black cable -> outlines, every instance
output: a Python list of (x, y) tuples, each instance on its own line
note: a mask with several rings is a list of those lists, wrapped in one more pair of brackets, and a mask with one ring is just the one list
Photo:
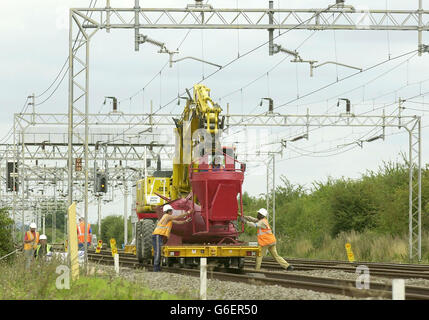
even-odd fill
[[(307, 96), (311, 95), (324, 89), (332, 85), (342, 81), (350, 78), (356, 75), (370, 70), (386, 63), (397, 59), (406, 55), (418, 51), (416, 50), (409, 52), (393, 58), (389, 60), (385, 60), (370, 67), (360, 72), (355, 73), (351, 75), (341, 79), (337, 82), (334, 82), (324, 86), (309, 93), (303, 96), (297, 98), (285, 104), (277, 106), (273, 109), (277, 109), (283, 106), (302, 99)], [(380, 75), (375, 78), (370, 80), (363, 85), (365, 85), (376, 80), (382, 76), (388, 73), (402, 65), (405, 61), (402, 62), (386, 72)], [(342, 95), (349, 92), (356, 90), (358, 88), (362, 87), (362, 85), (358, 87), (341, 94)], [(265, 114), (266, 113), (262, 113), (254, 116), (253, 119), (257, 116)], [(243, 131), (243, 130), (231, 134), (234, 135)], [(244, 121), (240, 121), (238, 124), (242, 123)], [(331, 101), (332, 98), (327, 99)], [(257, 107), (257, 106), (253, 109), (254, 111)], [(334, 97), (337, 97), (341, 95), (338, 95)], [(331, 107), (328, 111), (332, 109)], [(414, 56), (410, 58), (410, 59), (414, 57), (415, 55)]]
[(139, 93), (143, 91), (156, 79), (169, 63), (170, 62), (168, 62), (164, 64), (164, 65), (153, 77), (146, 85), (134, 94), (131, 96), (127, 98), (125, 98), (119, 101), (119, 103), (120, 103), (127, 100), (131, 99), (138, 95)]
[(290, 57), (286, 56), (284, 58), (280, 60), (280, 61), (267, 71), (262, 74), (255, 79), (251, 81), (242, 87), (233, 91), (232, 91), (225, 95), (219, 98), (219, 100), (221, 100), (229, 96), (241, 91), (241, 90), (246, 88), (248, 87), (259, 80), (267, 75), (267, 73), (269, 73), (273, 71), (275, 69), (287, 59)]
[(422, 112), (426, 113), (429, 112), (429, 110), (419, 109), (412, 108), (406, 107), (401, 107), (405, 110), (409, 110)]
[(63, 75), (60, 81), (56, 87), (53, 91), (46, 99), (39, 103), (35, 104), (35, 106), (38, 106), (43, 104), (49, 100), (55, 93), (59, 87), (62, 83), (65, 77), (68, 73), (69, 67), (66, 72)]
[[(241, 89), (245, 89), (247, 87), (251, 85), (260, 79), (265, 75), (265, 73), (250, 82), (242, 87), (231, 92), (225, 95), (218, 99), (220, 100), (224, 99), (224, 98), (233, 94), (240, 91)], [(303, 41), (295, 48), (295, 52), (296, 51), (306, 42), (313, 36), (314, 36), (317, 31), (318, 30), (314, 31)], [(277, 64), (272, 68), (267, 72), (271, 72), (277, 67), (285, 60), (289, 58), (287, 55), (285, 58), (280, 61), (281, 62)]]
[(406, 100), (406, 102), (411, 103), (425, 105), (429, 105), (429, 103), (422, 102), (412, 101)]
[[(69, 61), (70, 57), (67, 57), (67, 58), (60, 71), (54, 80), (48, 88), (38, 96), (35, 96), (35, 98), (38, 98), (42, 96), (51, 89), (60, 76), (65, 67)], [(34, 105), (37, 106), (43, 104), (49, 100), (55, 93), (61, 84), (65, 77), (65, 76), (69, 70), (69, 66), (66, 71), (62, 77), (59, 83), (54, 90), (49, 96), (49, 97), (40, 103)], [(97, 6), (96, 5), (98, 0), (95, 0), (94, 4), (93, 5), (93, 0), (91, 0), (89, 6), (89, 8)], [(77, 38), (82, 38), (81, 32), (80, 29)], [(76, 41), (73, 46), (73, 51), (75, 47), (75, 46), (78, 42), (79, 41)], [(89, 17), (92, 17), (93, 12), (91, 12)], [(87, 14), (89, 13), (87, 10)]]
[[(11, 128), (5, 136), (2, 136), (4, 137), (0, 139), (1, 142), (6, 141), (9, 139), (13, 131), (13, 125)], [(21, 114), (25, 113), (25, 112), (28, 108), (28, 104), (27, 104), (29, 97), (27, 97), (25, 102), (22, 108), (21, 109), (20, 115)]]
[(68, 62), (69, 58), (68, 56), (65, 62), (60, 71), (54, 80), (48, 88), (43, 92), (39, 95), (36, 95), (35, 98), (38, 98), (42, 96), (48, 91), (50, 90), (50, 89), (55, 83), (57, 81)]
[[(289, 104), (296, 101), (318, 92), (331, 86), (337, 83), (348, 79), (358, 74), (368, 71), (386, 63), (397, 59), (417, 51), (418, 50), (414, 50), (409, 52), (395, 57), (390, 59), (385, 60), (359, 72), (353, 74), (348, 76), (341, 79), (337, 82), (333, 82), (329, 84), (315, 90), (305, 95), (292, 100), (284, 104), (278, 106), (273, 109), (277, 109), (281, 107)], [(400, 64), (389, 70), (381, 75), (380, 75), (366, 83), (365, 84), (365, 85), (373, 81), (402, 65), (405, 62), (401, 62)], [(350, 92), (356, 90), (356, 88), (352, 90), (347, 91)], [(358, 87), (358, 88), (362, 87), (362, 85)], [(263, 115), (265, 113), (263, 113), (259, 115)], [(328, 99), (329, 100), (333, 98)]]
[[(200, 81), (208, 79), (222, 70), (223, 70), (238, 60), (250, 54), (264, 46), (270, 42), (270, 40), (269, 40), (248, 51), (242, 55), (232, 60), (223, 66), (219, 69), (211, 73), (211, 74)], [(273, 41), (283, 35), (291, 31), (296, 29), (302, 25), (310, 21), (315, 17), (326, 11), (330, 10), (333, 7), (337, 5), (335, 4), (329, 6), (325, 9), (319, 11), (306, 20), (305, 20), (291, 28), (273, 37)]]
[[(302, 156), (311, 156), (311, 154), (321, 153), (328, 152), (331, 150), (335, 150), (333, 148), (320, 151), (313, 151), (313, 152), (298, 148), (299, 147), (293, 147), (290, 149), (296, 149), (301, 150), (305, 152), (307, 152), (307, 154), (301, 154), (301, 156), (294, 157), (280, 160), (278, 161), (283, 161), (285, 160), (298, 158)], [(354, 141), (349, 144), (356, 143), (357, 146), (357, 142), (363, 139), (363, 138), (379, 128), (378, 127), (374, 127), (374, 128), (367, 132), (357, 140)], [(358, 115), (363, 115), (367, 114), (376, 110), (383, 109), (386, 107), (384, 105), (383, 107), (375, 108), (377, 109), (367, 111), (360, 114)], [(349, 150), (354, 149), (352, 148), (347, 150), (336, 153), (332, 155), (322, 156), (318, 156), (321, 157), (326, 157), (335, 155), (343, 153), (348, 151)], [(309, 132), (313, 132), (317, 130), (321, 129), (321, 127), (317, 127), (317, 128), (310, 129)], [(412, 97), (410, 98), (414, 98), (423, 95), (429, 94), (429, 92), (422, 94)], [(290, 136), (282, 137), (282, 140), (293, 137), (291, 134)], [(390, 115), (391, 115), (399, 109), (397, 108), (391, 112)], [(277, 142), (269, 143), (271, 144), (278, 143), (276, 144), (281, 143), (278, 141)], [(388, 105), (388, 106), (392, 105), (396, 103), (396, 101), (392, 103)], [(337, 140), (332, 140), (328, 142), (333, 142)], [(295, 150), (293, 150), (297, 153), (300, 153)], [(337, 124), (338, 121), (333, 122)], [(344, 148), (348, 146), (346, 146), (341, 147)]]
[[(213, 72), (203, 79), (202, 78), (199, 82), (206, 80), (210, 78), (219, 72), (225, 69), (237, 61), (259, 49), (269, 43), (271, 41), (267, 41), (263, 43), (250, 50), (236, 58), (235, 58), (217, 70)], [(310, 21), (315, 17), (326, 11), (330, 10), (333, 7), (337, 5), (335, 4), (329, 6), (325, 9), (323, 9), (319, 11), (306, 20), (305, 20), (291, 28), (278, 35), (273, 37), (273, 41), (274, 40), (287, 33), (291, 31), (296, 29), (302, 25)], [(166, 107), (172, 103), (176, 100), (176, 97), (170, 101), (159, 109), (158, 111)], [(182, 95), (186, 93), (186, 89), (182, 94)]]
[[(278, 109), (278, 108), (291, 103), (313, 94), (324, 89), (342, 81), (346, 80), (356, 75), (370, 70), (384, 64), (389, 61), (394, 60), (412, 53), (418, 50), (414, 50), (407, 53), (398, 56), (392, 59), (381, 62), (366, 69), (343, 78), (335, 82), (322, 87), (316, 90), (298, 98), (276, 107), (273, 109)], [(235, 62), (244, 57), (252, 53), (268, 43), (270, 42), (268, 40), (262, 44), (248, 51), (244, 54), (232, 60), (223, 66), (219, 69), (213, 72), (204, 79), (204, 81), (216, 74), (220, 71), (223, 70)], [(321, 10), (308, 19), (298, 24), (282, 33), (279, 33), (279, 35), (274, 37), (273, 40), (297, 28), (303, 24), (309, 21), (321, 13), (329, 10), (337, 4), (334, 4), (325, 9)], [(169, 105), (175, 101), (178, 97), (174, 97), (174, 98), (154, 112), (153, 114), (155, 114)], [(124, 131), (123, 133), (136, 126), (134, 125)], [(186, 91), (182, 93), (182, 95), (186, 93)]]
[[(134, 94), (133, 95), (118, 101), (120, 103), (126, 100), (132, 99), (133, 98), (139, 94), (139, 93), (144, 91), (158, 76), (165, 68), (169, 63), (169, 61), (167, 61), (167, 62), (154, 76), (144, 87), (139, 90)], [(178, 45), (176, 50), (178, 51), (189, 35), (190, 33), (193, 29), (189, 29), (184, 37), (180, 42)], [(210, 0), (207, 0), (206, 3), (207, 4)]]
[[(327, 152), (326, 150), (324, 151), (312, 152), (308, 152), (305, 150), (301, 149), (302, 150), (308, 154), (302, 154), (299, 156), (280, 160), (277, 162), (298, 158), (302, 156), (319, 157), (325, 157), (332, 156), (347, 152), (348, 151), (356, 147), (357, 143), (354, 147), (344, 151), (330, 155), (322, 156), (313, 156), (310, 154)], [(356, 143), (362, 140), (363, 138), (379, 128), (375, 127), (369, 131), (359, 139), (352, 142), (350, 143)], [(404, 100), (408, 102), (408, 99), (412, 99), (429, 94), (429, 91), (412, 97)], [(429, 112), (429, 110), (423, 110), (408, 108), (403, 108), (406, 109), (414, 110), (418, 111)], [(406, 131), (396, 133), (384, 135), (386, 136), (397, 135), (395, 134), (405, 133)], [(370, 110), (359, 115), (363, 115), (373, 111), (375, 110)], [(392, 115), (399, 108), (397, 108), (391, 112), (390, 115)], [(300, 148), (295, 147), (291, 147), (289, 144), (289, 148), (294, 149), (298, 149)], [(319, 129), (321, 128), (313, 128), (315, 129), (309, 131), (314, 131)], [(386, 107), (385, 106), (377, 108), (377, 109), (381, 109)], [(396, 102), (389, 104), (392, 105), (396, 103)], [(425, 126), (421, 128), (429, 127), (429, 126)], [(295, 150), (294, 151), (299, 154), (301, 154)]]
[(339, 80), (326, 85), (308, 93), (304, 95), (299, 98), (291, 100), (276, 107), (273, 109), (277, 109), (284, 106), (301, 99), (323, 90), (333, 85), (353, 77), (359, 74), (366, 72), (386, 63), (402, 57), (418, 51), (419, 50), (413, 50), (411, 51), (400, 55), (390, 59), (385, 60), (372, 66), (361, 71), (359, 71), (350, 75), (340, 79)]

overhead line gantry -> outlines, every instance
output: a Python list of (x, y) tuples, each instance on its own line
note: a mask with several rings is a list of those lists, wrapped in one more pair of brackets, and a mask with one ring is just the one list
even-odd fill
[[(269, 36), (269, 52), (271, 56), (274, 51), (274, 30), (373, 30), (416, 31), (418, 35), (418, 46), (419, 54), (429, 50), (422, 42), (422, 33), (429, 30), (429, 11), (423, 10), (422, 0), (419, 0), (419, 10), (362, 10), (346, 5), (341, 0), (325, 9), (274, 9), (273, 1), (269, 1), (269, 8), (251, 8), (247, 9), (223, 8), (216, 8), (202, 4), (200, 0), (184, 8), (141, 8), (139, 0), (135, 0), (134, 8), (112, 8), (110, 0), (106, 0), (106, 6), (102, 8), (78, 8), (70, 9), (69, 44), (69, 101), (68, 116), (69, 124), (68, 135), (69, 139), (68, 166), (68, 197), (71, 205), (73, 190), (73, 161), (72, 154), (74, 137), (84, 146), (85, 198), (85, 217), (87, 217), (88, 205), (87, 193), (88, 187), (88, 143), (89, 125), (88, 120), (89, 108), (90, 42), (98, 30), (127, 29), (135, 30), (134, 47), (137, 52), (141, 44), (145, 42), (145, 36), (139, 32), (143, 29), (231, 29), (268, 30)], [(74, 129), (82, 125), (85, 129), (85, 136), (75, 135)], [(75, 121), (74, 114), (85, 116), (83, 120)], [(330, 22), (329, 16), (334, 15), (334, 19)]]

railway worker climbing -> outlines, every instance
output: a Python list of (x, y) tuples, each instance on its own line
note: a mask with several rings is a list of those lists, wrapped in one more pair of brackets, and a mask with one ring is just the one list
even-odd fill
[(212, 170), (215, 171), (219, 171), (223, 165), (222, 161), (222, 157), (218, 156), (214, 156), (216, 157), (213, 157), (212, 166)]
[[(77, 226), (78, 240), (78, 248), (79, 250), (83, 250), (84, 249), (85, 231), (84, 224), (84, 220), (83, 218), (79, 218), (79, 225)], [(91, 225), (88, 223), (87, 227), (88, 231), (87, 238), (87, 246), (89, 247), (91, 245), (92, 235)]]
[(270, 227), (267, 219), (268, 213), (266, 209), (262, 208), (257, 211), (257, 218), (252, 217), (248, 216), (244, 216), (242, 219), (243, 223), (245, 221), (247, 225), (253, 227), (257, 228), (258, 243), (261, 248), (261, 256), (256, 258), (256, 270), (260, 270), (263, 256), (265, 256), (268, 250), (276, 261), (285, 269), (289, 271), (293, 270), (293, 267), (286, 261), (282, 257), (278, 255), (276, 248), (276, 239)]
[(31, 223), (30, 226), (30, 230), (25, 233), (24, 242), (24, 254), (26, 263), (25, 266), (27, 270), (30, 266), (34, 258), (34, 252), (37, 247), (39, 243), (39, 233), (35, 231), (37, 227), (35, 223)]
[(191, 217), (183, 221), (176, 221), (179, 219), (186, 217), (190, 213), (189, 211), (180, 215), (172, 216), (173, 209), (170, 205), (166, 204), (163, 208), (163, 215), (158, 222), (152, 235), (152, 240), (154, 252), (153, 272), (158, 272), (162, 270), (160, 265), (161, 259), (161, 249), (162, 245), (166, 243), (170, 235), (171, 229), (173, 223), (178, 224), (184, 224), (191, 221)]
[(39, 237), (40, 243), (36, 248), (35, 255), (36, 259), (40, 259), (38, 260), (48, 257), (52, 256), (51, 247), (52, 246), (47, 243), (47, 236), (43, 234)]

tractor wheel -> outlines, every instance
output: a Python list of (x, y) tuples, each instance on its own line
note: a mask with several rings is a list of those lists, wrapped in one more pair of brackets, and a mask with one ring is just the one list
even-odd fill
[(176, 259), (174, 258), (167, 258), (167, 266), (169, 267), (173, 267), (176, 261)]
[(184, 268), (185, 266), (185, 258), (179, 258), (179, 264), (180, 268)]
[(162, 265), (168, 267), (173, 267), (175, 262), (175, 258), (165, 257), (163, 257), (162, 260)]
[(238, 261), (237, 266), (239, 270), (242, 270), (244, 268), (245, 260), (243, 257), (239, 257), (241, 258), (238, 258)]
[(141, 220), (136, 223), (136, 230), (135, 235), (136, 233), (136, 239), (135, 243), (136, 247), (136, 255), (139, 262), (140, 263), (142, 264), (143, 262), (143, 257), (141, 253), (141, 245), (142, 233), (141, 235), (142, 229), (142, 224), (143, 220)]
[(231, 260), (230, 258), (226, 258), (223, 262), (224, 269), (225, 268), (230, 268), (231, 264)]
[(144, 219), (137, 222), (136, 233), (136, 250), (138, 260), (141, 264), (152, 259), (152, 234), (155, 227), (155, 222), (151, 219)]

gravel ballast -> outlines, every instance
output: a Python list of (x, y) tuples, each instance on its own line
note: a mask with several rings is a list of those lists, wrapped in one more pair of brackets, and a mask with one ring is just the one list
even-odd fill
[[(352, 300), (353, 298), (343, 295), (331, 294), (302, 289), (288, 288), (276, 285), (259, 285), (217, 280), (215, 279), (208, 279), (207, 296), (208, 300)], [(200, 286), (200, 282), (198, 278), (179, 274), (164, 272), (153, 273), (154, 272), (121, 267), (120, 272), (120, 276), (128, 280), (140, 283), (152, 290), (161, 290), (171, 294), (179, 295), (191, 299), (198, 299)], [(113, 273), (113, 267), (98, 265), (97, 268), (102, 270), (107, 273)]]
[[(308, 271), (294, 271), (290, 273), (296, 274), (320, 277), (332, 278), (344, 280), (356, 280), (358, 276), (357, 274), (349, 272), (334, 270), (312, 270)], [(405, 285), (412, 286), (426, 287), (429, 288), (429, 280), (420, 278), (418, 279), (405, 279)], [(387, 278), (376, 276), (370, 276), (370, 282), (387, 284), (391, 285), (392, 282), (392, 278)]]

